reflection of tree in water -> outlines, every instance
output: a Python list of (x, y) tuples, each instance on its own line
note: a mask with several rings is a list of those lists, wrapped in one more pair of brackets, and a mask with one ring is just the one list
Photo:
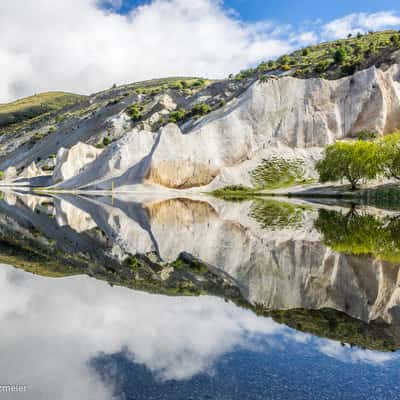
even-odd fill
[(347, 213), (343, 213), (335, 211), (321, 209), (317, 220), (314, 225), (322, 234), (324, 243), (336, 251), (349, 254), (360, 255), (368, 254), (392, 262), (400, 262), (400, 218), (397, 216), (388, 216), (382, 217), (359, 211), (354, 207)]
[(250, 215), (253, 218), (260, 224), (263, 229), (270, 228), (297, 228), (301, 226), (303, 221), (303, 212), (308, 209), (305, 207), (274, 200), (255, 200), (251, 206)]

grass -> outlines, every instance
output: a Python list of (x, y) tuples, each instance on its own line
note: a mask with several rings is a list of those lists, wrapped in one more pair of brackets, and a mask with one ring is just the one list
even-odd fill
[(41, 116), (41, 115), (60, 110), (63, 108), (77, 103), (86, 97), (70, 93), (62, 92), (46, 92), (20, 99), (11, 103), (0, 104), (0, 128), (2, 128)]
[(218, 189), (210, 193), (212, 196), (228, 201), (242, 201), (251, 200), (258, 196), (263, 196), (264, 194), (259, 192), (255, 189), (246, 187), (239, 185), (233, 185)]
[[(125, 89), (129, 91), (134, 91), (140, 94), (157, 94), (168, 90), (168, 89), (181, 91), (186, 90), (198, 90), (203, 88), (207, 86), (212, 83), (212, 80), (195, 77), (167, 77), (169, 78), (164, 78), (148, 80), (134, 83), (117, 87), (118, 90)], [(101, 92), (97, 95), (104, 93), (105, 92)]]

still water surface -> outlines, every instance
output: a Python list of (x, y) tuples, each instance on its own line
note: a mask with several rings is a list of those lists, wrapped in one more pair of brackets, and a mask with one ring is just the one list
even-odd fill
[(0, 393), (0, 398), (53, 399), (332, 399), (400, 399), (400, 224), (398, 211), (343, 205), (328, 205), (270, 200), (235, 203), (204, 197), (194, 198), (156, 199), (149, 197), (124, 197), (42, 196), (5, 192), (0, 203), (0, 368), (1, 384), (24, 384), (28, 391), (16, 394)]

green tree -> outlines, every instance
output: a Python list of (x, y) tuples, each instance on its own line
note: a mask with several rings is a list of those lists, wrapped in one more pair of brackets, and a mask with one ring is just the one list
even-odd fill
[(400, 132), (393, 133), (395, 134), (385, 136), (381, 139), (380, 143), (380, 147), (383, 166), (385, 176), (389, 178), (394, 178), (400, 181)]
[(319, 216), (315, 223), (315, 228), (321, 232), (324, 244), (336, 251), (341, 253), (359, 255), (370, 255), (391, 262), (398, 263), (400, 259), (400, 222), (398, 218), (389, 216), (383, 217), (366, 213), (354, 207), (346, 213), (323, 209), (319, 210)]
[(352, 191), (356, 189), (358, 184), (361, 179), (373, 179), (382, 172), (382, 166), (381, 153), (376, 142), (357, 141), (351, 142), (340, 142), (327, 146), (324, 158), (317, 163), (316, 167), (320, 177), (320, 182), (337, 181), (345, 178), (350, 182)]
[(335, 51), (334, 55), (334, 59), (335, 63), (340, 64), (341, 64), (346, 60), (348, 56), (347, 51), (344, 47), (342, 47)]

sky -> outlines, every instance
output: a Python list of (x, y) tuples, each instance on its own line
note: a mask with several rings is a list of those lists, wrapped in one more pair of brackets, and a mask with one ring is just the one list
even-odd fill
[(302, 47), (319, 42), (344, 37), (349, 33), (365, 32), (371, 30), (400, 29), (400, 3), (396, 0), (345, 0), (326, 2), (317, 0), (82, 0), (0, 0), (0, 103), (43, 91), (61, 90), (84, 94), (92, 93), (119, 84), (166, 76), (201, 76), (213, 78), (220, 78)]

